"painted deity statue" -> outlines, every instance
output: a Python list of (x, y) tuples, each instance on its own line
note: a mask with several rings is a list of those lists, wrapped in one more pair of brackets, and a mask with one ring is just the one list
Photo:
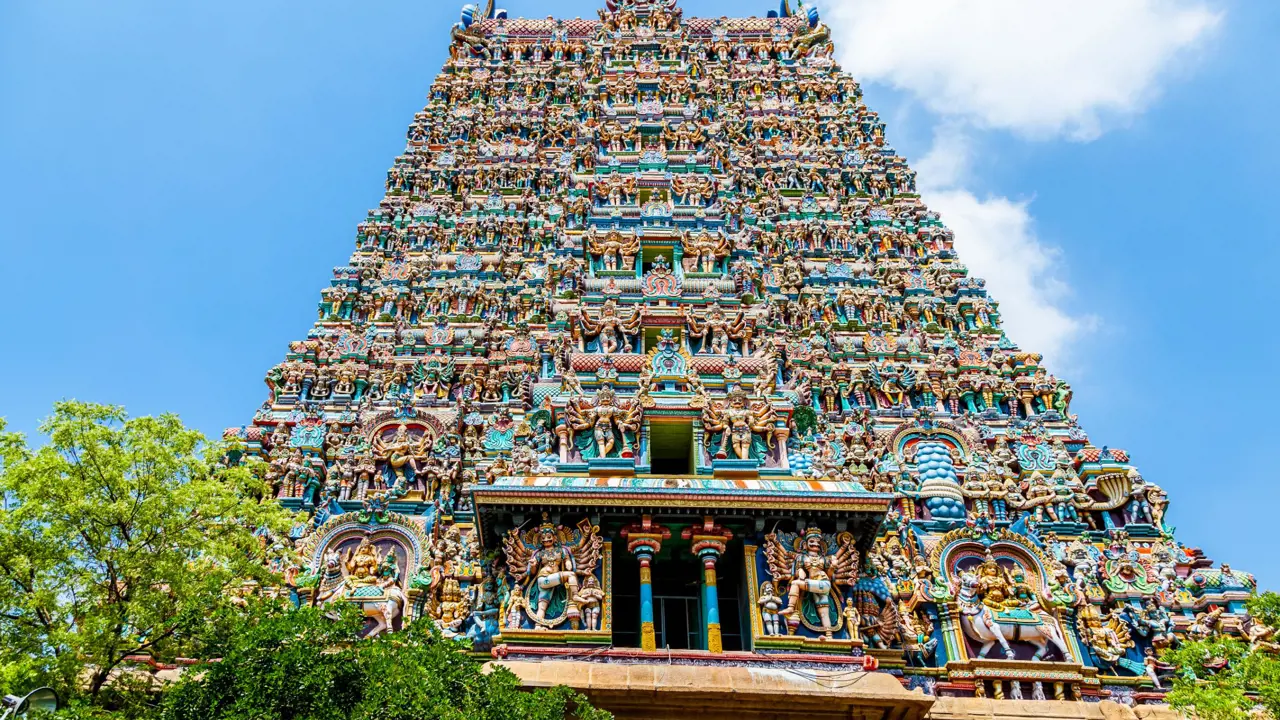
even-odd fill
[(766, 635), (783, 635), (784, 621), (781, 615), (784, 600), (776, 594), (775, 586), (772, 581), (764, 581), (761, 586), (757, 603)]
[(701, 319), (695, 314), (689, 313), (687, 307), (681, 307), (682, 317), (687, 325), (689, 337), (702, 339), (698, 354), (728, 355), (731, 350), (731, 340), (742, 340), (748, 325), (744, 313), (740, 312), (731, 320), (717, 303), (711, 303)]
[(332, 550), (325, 553), (315, 592), (315, 600), (320, 604), (343, 601), (356, 603), (374, 624), (364, 633), (369, 637), (392, 630), (397, 619), (403, 616), (407, 600), (400, 586), (399, 562), (394, 550), (390, 550), (384, 557), (370, 538), (366, 537), (355, 547), (343, 552)]
[(601, 610), (605, 595), (594, 575), (587, 575), (584, 579), (580, 588), (574, 597), (574, 601), (577, 605), (582, 615), (582, 629), (597, 631), (601, 629)]
[(1042, 604), (1039, 592), (1027, 582), (1020, 566), (1012, 572), (1000, 564), (988, 550), (984, 561), (974, 569), (960, 572), (955, 590), (956, 602), (961, 614), (961, 626), (967, 636), (980, 643), (978, 657), (984, 657), (998, 643), (1007, 658), (1014, 658), (1014, 651), (1008, 642), (1012, 638), (1023, 640), (1035, 646), (1034, 660), (1043, 659), (1052, 644), (1069, 661), (1071, 655), (1056, 619)]
[(575, 443), (585, 458), (604, 458), (613, 457), (630, 458), (634, 456), (634, 436), (639, 429), (643, 414), (643, 406), (637, 401), (622, 403), (618, 400), (612, 386), (605, 384), (597, 393), (593, 403), (587, 404), (581, 399), (574, 399), (566, 408), (566, 425), (571, 432), (578, 433)]
[(376, 435), (373, 444), (375, 458), (385, 463), (392, 473), (397, 488), (405, 488), (408, 481), (406, 470), (412, 470), (416, 481), (420, 468), (420, 463), (426, 459), (428, 449), (429, 437), (425, 434), (417, 440), (413, 439), (406, 425), (400, 423), (389, 440)]
[(683, 251), (686, 259), (690, 260), (692, 264), (692, 271), (700, 273), (718, 273), (717, 265), (721, 259), (729, 255), (731, 248), (729, 239), (723, 235), (714, 235), (705, 231), (695, 234), (686, 231), (682, 238)]
[(631, 269), (636, 255), (639, 250), (639, 239), (635, 236), (625, 237), (619, 232), (615, 230), (607, 232), (603, 238), (597, 237), (593, 229), (587, 233), (584, 239), (588, 252), (597, 258), (598, 265), (601, 269), (610, 271)]
[(595, 337), (598, 342), (597, 350), (602, 353), (609, 354), (621, 351), (630, 352), (631, 343), (627, 336), (635, 334), (639, 329), (644, 317), (644, 310), (642, 306), (634, 310), (629, 317), (623, 319), (618, 313), (615, 301), (609, 298), (600, 308), (599, 317), (592, 319), (584, 308), (580, 310), (580, 322), (585, 336)]
[(779, 583), (787, 583), (787, 606), (777, 614), (783, 616), (792, 632), (802, 624), (830, 639), (840, 628), (843, 616), (840, 587), (851, 586), (856, 579), (860, 556), (849, 533), (840, 533), (833, 538), (826, 536), (817, 527), (810, 527), (800, 536), (772, 533), (766, 536), (766, 556), (772, 577)]
[(708, 403), (703, 409), (702, 419), (704, 429), (708, 431), (707, 437), (709, 446), (714, 442), (713, 433), (721, 433), (718, 447), (713, 451), (716, 459), (728, 459), (730, 450), (738, 460), (759, 459), (774, 447), (775, 432), (773, 411), (766, 402), (751, 404), (745, 391), (739, 386), (735, 386), (724, 401)]
[(522, 534), (519, 529), (511, 530), (503, 541), (508, 566), (519, 590), (524, 611), (538, 629), (551, 629), (568, 622), (577, 630), (583, 616), (583, 603), (599, 602), (592, 589), (598, 590), (598, 583), (585, 583), (587, 577), (593, 577), (602, 553), (603, 541), (597, 528), (584, 519), (574, 531), (551, 523), (544, 514), (544, 521), (539, 527)]
[(1150, 638), (1151, 645), (1158, 649), (1163, 649), (1173, 644), (1176, 640), (1173, 631), (1173, 623), (1168, 611), (1148, 598), (1141, 610), (1129, 613), (1135, 630), (1139, 636)]
[(1129, 627), (1120, 610), (1104, 612), (1097, 606), (1092, 604), (1085, 604), (1079, 611), (1077, 620), (1078, 636), (1089, 648), (1100, 662), (1106, 666), (1113, 666), (1125, 655), (1126, 651), (1135, 645), (1131, 637)]

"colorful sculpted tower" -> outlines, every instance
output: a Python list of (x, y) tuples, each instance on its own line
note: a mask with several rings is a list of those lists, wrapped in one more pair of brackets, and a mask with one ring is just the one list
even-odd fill
[(610, 0), (598, 20), (513, 20), (492, 7), (465, 7), (447, 61), (387, 178), (385, 197), (357, 229), (354, 254), (322, 291), (315, 326), (266, 377), (270, 395), (249, 427), (227, 431), (265, 462), (281, 502), (311, 514), (293, 539), (305, 561), (294, 579), (299, 602), (355, 602), (366, 610), (371, 634), (427, 621), (501, 657), (635, 663), (658, 651), (667, 664), (878, 670), (932, 696), (1157, 702), (1164, 678), (1153, 653), (1185, 636), (1250, 631), (1243, 607), (1254, 581), (1177, 542), (1165, 522), (1166, 494), (1136, 471), (1124, 450), (1095, 446), (1070, 412), (1071, 389), (1001, 331), (999, 308), (953, 252), (952, 235), (915, 193), (915, 175), (886, 141), (883, 122), (863, 104), (859, 85), (833, 63), (831, 42), (815, 11), (783, 7), (762, 19), (687, 19), (672, 0)]

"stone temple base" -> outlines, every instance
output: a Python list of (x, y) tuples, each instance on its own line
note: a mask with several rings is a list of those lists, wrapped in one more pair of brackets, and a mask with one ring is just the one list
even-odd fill
[(565, 685), (586, 694), (597, 706), (613, 712), (618, 720), (732, 720), (807, 719), (921, 720), (935, 699), (916, 692), (907, 692), (895, 678), (884, 673), (844, 672), (738, 667), (704, 667), (666, 664), (659, 661), (645, 664), (609, 664), (574, 661), (541, 662), (523, 661), (503, 661), (493, 663), (514, 671), (529, 688)]
[(1112, 701), (1090, 702), (1055, 701), (1022, 701), (943, 697), (937, 699), (927, 715), (927, 720), (1186, 720), (1183, 716), (1166, 705), (1139, 705), (1132, 708)]
[(511, 670), (530, 688), (564, 685), (586, 694), (594, 704), (613, 713), (618, 720), (1089, 720), (1185, 720), (1167, 706), (1140, 706), (1132, 709), (1114, 702), (1026, 701), (934, 697), (907, 690), (892, 675), (875, 672), (842, 672), (743, 667), (704, 667), (661, 663), (611, 664), (576, 661), (541, 662), (512, 660), (490, 663)]

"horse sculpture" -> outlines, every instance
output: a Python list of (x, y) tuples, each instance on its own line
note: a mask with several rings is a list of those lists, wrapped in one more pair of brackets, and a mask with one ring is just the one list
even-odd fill
[(1010, 640), (1028, 642), (1037, 648), (1032, 660), (1042, 660), (1051, 645), (1060, 652), (1063, 659), (1070, 662), (1071, 656), (1064, 638), (1054, 617), (1042, 609), (1037, 603), (1021, 612), (1016, 619), (1010, 614), (998, 612), (984, 604), (980, 592), (981, 584), (978, 576), (970, 571), (960, 574), (957, 602), (960, 612), (960, 621), (964, 634), (982, 644), (978, 654), (978, 658), (985, 658), (990, 650), (998, 643), (1001, 647), (1006, 658), (1013, 659), (1015, 655), (1009, 644)]

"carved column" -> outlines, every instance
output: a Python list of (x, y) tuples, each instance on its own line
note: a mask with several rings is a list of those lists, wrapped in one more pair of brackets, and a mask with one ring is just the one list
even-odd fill
[(705, 516), (702, 524), (686, 528), (682, 533), (683, 538), (692, 541), (691, 549), (703, 561), (704, 569), (703, 596), (703, 616), (707, 650), (714, 653), (719, 653), (723, 651), (718, 604), (718, 597), (716, 567), (718, 560), (725, 551), (727, 542), (732, 538), (732, 533), (716, 524), (711, 516)]
[(788, 443), (790, 430), (785, 421), (778, 420), (774, 430), (776, 441), (779, 445), (780, 459), (780, 469), (787, 471), (790, 470)]
[(651, 579), (651, 562), (661, 549), (662, 542), (670, 537), (669, 529), (653, 523), (651, 515), (643, 515), (640, 523), (631, 525), (621, 530), (621, 535), (627, 542), (627, 549), (637, 557), (640, 565), (640, 615), (641, 649), (645, 651), (656, 651), (656, 642), (654, 627), (653, 602)]
[(693, 421), (693, 450), (695, 454), (695, 470), (698, 472), (709, 471), (712, 467), (704, 461), (704, 449), (705, 433), (700, 416)]

